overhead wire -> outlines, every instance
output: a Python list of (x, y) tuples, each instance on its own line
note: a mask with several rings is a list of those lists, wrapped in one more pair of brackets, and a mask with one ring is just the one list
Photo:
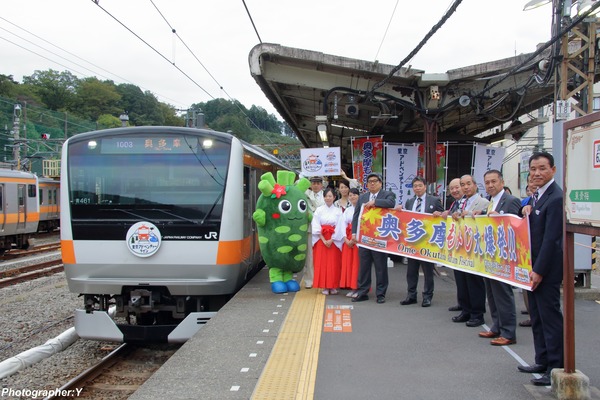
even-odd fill
[(571, 31), (574, 27), (580, 23), (597, 9), (600, 7), (600, 1), (594, 3), (592, 7), (583, 14), (580, 15), (564, 28), (559, 30), (554, 37), (553, 37), (543, 45), (539, 47), (536, 51), (530, 54), (525, 60), (508, 71), (504, 77), (495, 82), (485, 89), (478, 93), (478, 95), (482, 95), (500, 84), (533, 60), (549, 47), (554, 44), (564, 36), (567, 32)]
[[(15, 27), (40, 40), (92, 66), (113, 76), (118, 78), (122, 81), (139, 87), (145, 90), (149, 90), (149, 89), (139, 85), (106, 69), (67, 50), (22, 27), (7, 19), (1, 16), (0, 19)], [(112, 79), (96, 71), (81, 65), (67, 58), (53, 52), (44, 47), (39, 45), (3, 28), (0, 28), (19, 38), (28, 42), (38, 47), (43, 50), (55, 55), (63, 59), (68, 62), (82, 67), (96, 75), (112, 80)], [(14, 45), (43, 58), (63, 67), (70, 71), (75, 72), (83, 76), (87, 74), (83, 74), (50, 58), (41, 55), (25, 47), (12, 42)], [(155, 93), (159, 97), (174, 103), (184, 104), (182, 102), (165, 96), (159, 93)]]
[(1, 39), (31, 53), (43, 58), (69, 70), (71, 70), (81, 75), (85, 76), (87, 75), (83, 73), (73, 69), (61, 63), (51, 59), (39, 53), (25, 47), (12, 41), (1, 36), (0, 35), (0, 39)]
[[(77, 66), (82, 68), (94, 74), (97, 74), (97, 73), (82, 65), (66, 58), (58, 54), (39, 45), (13, 32), (11, 32), (6, 29), (2, 27), (0, 27), (0, 29), (13, 35), (22, 40), (54, 55), (55, 56), (60, 58), (68, 62), (70, 62)], [(102, 74), (98, 74), (99, 75), (107, 79), (110, 79)], [(20, 47), (25, 49), (24, 47), (20, 46)], [(85, 74), (81, 74), (85, 76), (87, 75)]]
[(431, 29), (420, 42), (398, 65), (392, 69), (388, 75), (382, 80), (374, 85), (367, 93), (368, 97), (372, 95), (375, 91), (389, 81), (393, 76), (397, 72), (409, 61), (416, 55), (427, 42), (444, 24), (456, 10), (458, 6), (462, 3), (462, 0), (455, 0), (454, 2), (447, 11), (441, 19)]
[(176, 30), (169, 22), (163, 14), (156, 5), (153, 0), (150, 1), (165, 22), (170, 28), (172, 32), (180, 41), (206, 72), (213, 80), (219, 87), (222, 90), (227, 94), (224, 88), (216, 79), (191, 49), (186, 43), (179, 35)]
[(386, 37), (396, 11), (397, 7), (399, 3), (399, 0), (396, 0), (396, 3), (392, 12), (383, 36), (373, 61), (377, 61), (378, 56)]
[(126, 25), (113, 15), (107, 10), (100, 5), (98, 1), (92, 0), (92, 2), (113, 19), (124, 28), (145, 44), (148, 47), (175, 68), (187, 78), (195, 85), (204, 92), (212, 99), (215, 99), (213, 95), (212, 95), (190, 76), (184, 71), (171, 61), (159, 51), (151, 45), (145, 40)]
[(249, 10), (246, 4), (245, 0), (242, 0), (242, 2), (245, 8), (251, 23), (258, 38), (259, 42), (260, 43), (262, 44), (263, 43), (261, 38), (259, 34), (255, 24)]
[[(150, 1), (156, 10), (170, 28), (172, 33), (178, 38), (185, 47), (192, 55), (204, 69), (213, 80), (233, 103), (238, 109), (252, 124), (259, 132), (263, 133), (265, 138), (272, 144), (275, 144), (268, 135), (266, 135), (264, 131), (260, 129), (256, 123), (252, 120), (240, 106), (238, 102), (235, 101), (204, 65), (191, 49), (179, 35), (174, 27), (170, 23), (154, 2), (155, 1), (151, 0)], [(251, 19), (251, 17), (246, 6), (246, 9)]]

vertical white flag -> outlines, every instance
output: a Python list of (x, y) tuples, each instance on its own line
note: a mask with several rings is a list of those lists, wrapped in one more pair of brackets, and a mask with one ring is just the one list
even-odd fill
[(395, 193), (397, 204), (404, 204), (411, 195), (412, 179), (417, 176), (418, 162), (418, 150), (417, 146), (409, 145), (402, 145), (388, 144), (386, 155), (386, 189)]
[(501, 171), (506, 150), (504, 147), (498, 147), (475, 144), (475, 155), (473, 165), (473, 177), (477, 183), (479, 189), (479, 193), (483, 196), (485, 196), (485, 187), (483, 183), (483, 177), (486, 172), (493, 169)]

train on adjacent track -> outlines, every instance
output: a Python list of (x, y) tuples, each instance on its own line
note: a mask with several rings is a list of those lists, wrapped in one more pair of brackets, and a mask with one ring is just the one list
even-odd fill
[(61, 241), (64, 266), (70, 292), (83, 294), (83, 308), (75, 311), (75, 327), (79, 337), (120, 342), (185, 342), (235, 294), (263, 265), (252, 215), (259, 195), (257, 185), (262, 174), (286, 168), (277, 158), (228, 134), (203, 129), (168, 127), (129, 127), (82, 133), (68, 139), (63, 146), (61, 166)]
[(5, 169), (0, 169), (0, 255), (13, 248), (25, 249), (29, 247), (31, 238), (39, 232), (49, 232), (59, 227), (60, 217), (60, 181), (47, 178), (43, 178), (28, 172)]

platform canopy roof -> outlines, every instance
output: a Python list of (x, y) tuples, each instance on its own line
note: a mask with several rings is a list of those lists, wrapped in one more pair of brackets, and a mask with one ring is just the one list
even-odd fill
[[(349, 153), (349, 138), (371, 135), (383, 135), (386, 142), (404, 143), (423, 142), (426, 127), (435, 126), (438, 142), (459, 142), (476, 141), (490, 143), (511, 134), (521, 135), (527, 130), (548, 120), (546, 118), (520, 117), (554, 101), (554, 80), (544, 70), (544, 61), (550, 53), (542, 51), (460, 68), (440, 73), (430, 73), (410, 66), (401, 68), (391, 76), (396, 66), (348, 58), (274, 44), (263, 43), (254, 47), (249, 54), (250, 71), (260, 88), (306, 147), (339, 146)], [(322, 139), (318, 131), (318, 125), (325, 125), (328, 135)]]

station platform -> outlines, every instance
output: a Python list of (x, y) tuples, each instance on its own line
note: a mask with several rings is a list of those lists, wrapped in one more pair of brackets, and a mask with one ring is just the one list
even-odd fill
[[(490, 346), (489, 340), (478, 337), (479, 332), (492, 324), (489, 312), (485, 315), (486, 325), (474, 328), (450, 320), (456, 313), (447, 310), (456, 303), (456, 291), (452, 270), (438, 266), (432, 307), (423, 308), (420, 303), (406, 306), (398, 304), (406, 297), (405, 264), (389, 262), (390, 283), (385, 304), (376, 304), (374, 295), (366, 302), (352, 303), (343, 289), (339, 295), (325, 296), (317, 289), (303, 289), (296, 293), (277, 295), (271, 292), (266, 268), (262, 270), (212, 319), (131, 396), (131, 400), (228, 399), (406, 399), (485, 400), (554, 399), (549, 387), (534, 387), (529, 380), (540, 375), (519, 373), (516, 366), (535, 363), (531, 327), (517, 327), (517, 344), (503, 347)], [(589, 378), (591, 399), (600, 399), (600, 304), (589, 296), (575, 296), (576, 368)], [(518, 322), (529, 317), (518, 312), (524, 308), (521, 293), (516, 288)], [(600, 278), (592, 283), (592, 290), (597, 290)], [(418, 284), (421, 290), (423, 276)]]

